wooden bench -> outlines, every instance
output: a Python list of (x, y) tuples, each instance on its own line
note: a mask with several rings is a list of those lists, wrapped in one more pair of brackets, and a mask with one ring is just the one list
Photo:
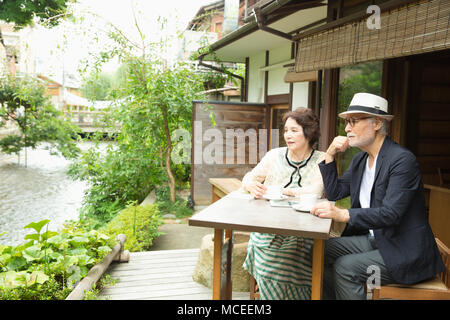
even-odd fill
[(439, 239), (445, 246), (450, 247), (450, 214), (449, 210), (450, 206), (450, 189), (432, 185), (424, 184), (425, 191), (429, 191), (428, 203), (428, 207), (429, 213), (428, 217), (431, 228), (435, 237)]
[(429, 280), (412, 285), (392, 284), (379, 287), (372, 290), (372, 299), (375, 300), (386, 298), (391, 299), (418, 300), (450, 300), (450, 291), (449, 287), (450, 281), (450, 251), (440, 240), (435, 238), (446, 268), (443, 273)]
[(450, 186), (450, 168), (442, 168), (438, 167), (437, 169), (439, 178), (439, 186), (449, 188)]
[(228, 194), (234, 191), (237, 191), (241, 186), (241, 182), (239, 179), (233, 178), (211, 178), (210, 177), (209, 182), (212, 186), (212, 202), (214, 202), (218, 200)]

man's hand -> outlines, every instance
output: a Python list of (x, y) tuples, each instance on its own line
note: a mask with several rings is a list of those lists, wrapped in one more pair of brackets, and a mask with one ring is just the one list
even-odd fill
[(315, 205), (311, 210), (311, 213), (321, 218), (330, 218), (338, 222), (348, 222), (350, 218), (349, 211), (346, 209), (341, 209), (337, 207), (331, 203), (327, 201), (323, 201), (325, 202), (320, 202)]
[(243, 188), (247, 191), (253, 196), (256, 198), (260, 198), (266, 193), (267, 189), (267, 187), (261, 183), (257, 181), (252, 181), (250, 182)]
[(328, 148), (326, 152), (325, 161), (327, 163), (334, 161), (334, 158), (337, 152), (345, 152), (349, 147), (349, 141), (347, 137), (345, 136), (336, 136), (333, 141)]

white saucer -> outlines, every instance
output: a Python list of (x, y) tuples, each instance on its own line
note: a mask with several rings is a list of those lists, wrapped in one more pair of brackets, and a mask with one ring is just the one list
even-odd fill
[(288, 196), (284, 195), (264, 195), (263, 194), (262, 199), (271, 200), (281, 200), (289, 198)]
[(314, 206), (308, 206), (302, 205), (301, 203), (299, 204), (295, 204), (291, 206), (294, 210), (302, 212), (310, 212), (313, 207)]

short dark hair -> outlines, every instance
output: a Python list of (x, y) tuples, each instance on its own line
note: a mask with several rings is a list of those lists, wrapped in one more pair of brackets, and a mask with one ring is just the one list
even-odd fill
[(313, 148), (318, 141), (320, 136), (320, 129), (319, 120), (316, 114), (312, 110), (308, 108), (301, 107), (294, 110), (295, 111), (290, 111), (284, 114), (282, 118), (283, 126), (289, 117), (296, 121), (298, 125), (302, 127), (305, 137), (309, 142), (310, 146)]

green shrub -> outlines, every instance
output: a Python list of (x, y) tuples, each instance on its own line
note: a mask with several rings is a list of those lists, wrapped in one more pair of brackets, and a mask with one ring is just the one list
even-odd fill
[(48, 224), (51, 220), (44, 220), (37, 222), (32, 222), (23, 228), (36, 231), (26, 235), (24, 239), (28, 242), (15, 246), (0, 245), (0, 300), (62, 300), (66, 298), (75, 284), (86, 276), (90, 268), (100, 261), (110, 252), (116, 241), (95, 230), (87, 231), (81, 225), (74, 222), (65, 224), (64, 228), (59, 232), (48, 230)]
[(125, 243), (124, 249), (133, 252), (140, 251), (144, 251), (150, 248), (153, 242), (153, 239), (160, 235), (158, 228), (163, 222), (162, 218), (160, 217), (158, 208), (155, 204), (141, 206), (129, 205), (123, 210), (110, 222), (104, 227), (101, 231), (111, 237), (115, 237), (121, 233), (125, 235), (127, 239)]
[(72, 288), (65, 285), (64, 284), (61, 278), (57, 280), (55, 279), (55, 275), (50, 275), (48, 281), (42, 284), (34, 284), (29, 286), (17, 287), (13, 288), (7, 287), (0, 287), (0, 300), (63, 300), (69, 295), (72, 290)]
[(170, 192), (168, 187), (163, 186), (156, 189), (156, 204), (159, 210), (162, 215), (169, 214), (174, 214), (178, 218), (183, 218), (192, 216), (194, 212), (193, 208), (189, 206), (189, 202), (176, 195), (175, 203), (170, 201)]

